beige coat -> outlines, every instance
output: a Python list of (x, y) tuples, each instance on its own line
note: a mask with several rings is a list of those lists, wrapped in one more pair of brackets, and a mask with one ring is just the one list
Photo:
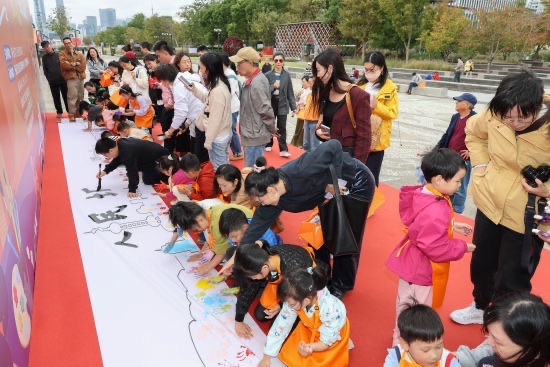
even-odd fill
[[(478, 209), (496, 224), (500, 224), (519, 233), (524, 233), (524, 212), (528, 195), (521, 185), (522, 176), (520, 172), (523, 167), (530, 165), (536, 168), (543, 163), (548, 164), (550, 160), (550, 126), (547, 124), (535, 131), (518, 135), (498, 118), (487, 110), (468, 119), (466, 126), (466, 144), (469, 151), (472, 167), (481, 164), (488, 163), (485, 172), (480, 173), (473, 169), (470, 192)], [(550, 189), (550, 182), (546, 182), (546, 187)]]
[[(232, 124), (231, 101), (231, 93), (228, 87), (220, 80), (214, 89), (208, 92), (205, 92), (193, 86), (193, 94), (201, 101), (206, 104), (203, 112), (195, 122), (197, 128), (205, 132), (206, 138), (204, 146), (208, 150), (212, 149), (212, 143), (217, 138), (227, 136), (231, 131)], [(204, 115), (205, 111), (209, 116)]]

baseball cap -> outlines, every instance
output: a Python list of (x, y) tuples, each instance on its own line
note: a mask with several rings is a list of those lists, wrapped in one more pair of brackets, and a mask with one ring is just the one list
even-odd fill
[(239, 50), (236, 55), (233, 56), (229, 58), (231, 62), (235, 63), (236, 64), (242, 61), (250, 61), (256, 63), (260, 62), (260, 56), (258, 52), (251, 47), (246, 47), (239, 49)]
[(475, 106), (477, 102), (477, 98), (473, 95), (469, 93), (463, 93), (462, 95), (455, 97), (453, 97), (454, 100), (459, 101), (466, 101)]

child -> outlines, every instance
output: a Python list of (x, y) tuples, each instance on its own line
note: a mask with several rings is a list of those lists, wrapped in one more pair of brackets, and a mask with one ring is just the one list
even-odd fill
[(117, 123), (117, 130), (119, 134), (123, 137), (128, 138), (132, 138), (154, 142), (150, 134), (143, 130), (138, 128), (132, 127), (125, 121), (122, 121)]
[(168, 193), (165, 194), (161, 193), (154, 193), (154, 194), (168, 199), (173, 204), (178, 201), (190, 201), (188, 196), (180, 192), (178, 185), (191, 186), (195, 181), (190, 177), (181, 169), (179, 157), (173, 153), (169, 155), (161, 157), (157, 162), (157, 169), (163, 174), (169, 177), (168, 186)]
[(399, 315), (397, 324), (400, 332), (399, 344), (388, 350), (388, 355), (385, 360), (384, 367), (398, 367), (402, 366), (413, 367), (460, 367), (458, 360), (447, 350), (443, 348), (443, 340), (444, 328), (440, 318), (436, 312), (430, 307), (422, 304), (409, 305)]
[(183, 189), (180, 191), (190, 197), (192, 200), (199, 201), (215, 197), (214, 188), (214, 175), (215, 173), (212, 165), (209, 160), (201, 164), (197, 156), (193, 154), (186, 154), (181, 159), (181, 167), (189, 177), (195, 180), (197, 184), (192, 188)]
[[(317, 110), (313, 105), (312, 100), (312, 95), (310, 92), (307, 96), (302, 115), (304, 120), (304, 128), (303, 147), (306, 152), (310, 152), (316, 148), (320, 145), (320, 140), (316, 136), (315, 131), (319, 118), (319, 114)], [(313, 88), (314, 78), (313, 76), (308, 79), (309, 89)]]
[(129, 106), (130, 108), (123, 114), (126, 116), (135, 116), (135, 121), (136, 127), (147, 130), (150, 134), (153, 122), (154, 112), (151, 101), (149, 97), (134, 93), (128, 84), (124, 84), (119, 91), (120, 95), (128, 100)]
[[(349, 360), (350, 327), (344, 304), (330, 293), (326, 287), (327, 281), (327, 270), (325, 264), (321, 263), (315, 267), (299, 268), (291, 271), (282, 281), (278, 288), (277, 293), (279, 299), (284, 301), (281, 311), (275, 320), (268, 334), (264, 351), (264, 356), (259, 365), (263, 366), (270, 366), (271, 358), (279, 358), (286, 366), (329, 367), (341, 367), (348, 366)], [(300, 320), (295, 329), (291, 330), (297, 318)]]
[[(444, 288), (434, 296), (433, 289), (434, 282), (445, 281), (448, 274), (448, 268), (442, 277), (432, 278), (432, 262), (443, 263), (461, 259), (465, 253), (473, 251), (475, 246), (462, 240), (453, 239), (453, 230), (464, 235), (471, 235), (472, 227), (466, 223), (453, 223), (454, 212), (449, 196), (457, 191), (466, 172), (465, 162), (457, 152), (446, 148), (436, 148), (424, 156), (421, 164), (421, 168), (427, 182), (426, 186), (414, 186), (402, 187), (400, 193), (400, 214), (403, 224), (408, 227), (406, 235), (393, 251), (386, 263), (389, 269), (399, 276), (396, 310), (396, 318), (405, 307), (405, 303), (412, 295), (420, 304), (432, 305), (432, 300), (443, 298)], [(393, 338), (393, 345), (397, 345), (399, 341), (399, 331), (396, 327)]]
[(304, 121), (305, 110), (304, 109), (308, 95), (311, 93), (311, 90), (309, 81), (310, 77), (306, 75), (304, 75), (301, 80), (302, 84), (301, 90), (296, 93), (297, 107), (298, 111), (296, 127), (294, 135), (291, 141), (291, 144), (302, 149), (303, 145)]
[(87, 120), (87, 128), (83, 130), (88, 132), (92, 130), (92, 121), (95, 121), (97, 117), (101, 114), (102, 106), (91, 104), (85, 101), (81, 101), (79, 105), (79, 114), (82, 115), (85, 120)]
[[(197, 274), (202, 275), (207, 273), (221, 263), (225, 256), (227, 251), (230, 246), (227, 237), (220, 234), (219, 223), (220, 217), (225, 210), (229, 208), (235, 208), (242, 211), (247, 217), (251, 218), (253, 213), (250, 209), (234, 204), (221, 204), (212, 206), (209, 210), (205, 210), (198, 204), (194, 202), (178, 202), (169, 209), (169, 217), (174, 227), (180, 228), (185, 231), (207, 232), (207, 245), (204, 246), (199, 257), (209, 261), (194, 269)], [(173, 237), (171, 242), (176, 241)]]
[[(221, 235), (227, 237), (230, 245), (235, 246), (239, 244), (251, 221), (251, 218), (247, 218), (243, 211), (231, 208), (225, 210), (221, 215), (219, 223), (219, 227)], [(264, 240), (271, 246), (282, 244), (282, 240), (280, 236), (275, 233), (270, 229), (268, 229), (259, 240)], [(228, 252), (230, 258), (232, 255), (232, 250), (230, 255)]]

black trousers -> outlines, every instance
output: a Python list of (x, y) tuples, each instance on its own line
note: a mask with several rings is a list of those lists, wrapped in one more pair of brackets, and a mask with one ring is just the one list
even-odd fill
[(191, 139), (192, 140), (191, 147), (191, 152), (197, 156), (201, 164), (209, 160), (208, 150), (204, 146), (206, 138), (205, 133), (196, 128), (195, 131), (196, 133), (196, 137)]
[(67, 85), (66, 83), (63, 83), (59, 84), (49, 84), (50, 89), (54, 103), (54, 105), (58, 114), (62, 114), (63, 112), (61, 101), (61, 96), (63, 99), (64, 104), (67, 112), (69, 111), (68, 107), (67, 96)]
[[(278, 143), (280, 152), (284, 151), (288, 151), (288, 147), (286, 142), (287, 134), (286, 129), (287, 115), (280, 115), (276, 114), (276, 125), (278, 130), (279, 137), (278, 138)], [(272, 96), (271, 102), (274, 112), (277, 113), (278, 110), (279, 100), (278, 96)], [(271, 137), (270, 142), (266, 143), (266, 147), (273, 147), (273, 137)]]
[[(169, 109), (163, 108), (160, 117), (160, 121), (163, 133), (170, 129), (171, 124), (174, 116), (174, 109)], [(175, 150), (175, 146), (176, 142), (175, 137), (172, 136), (171, 138), (164, 138), (164, 146), (171, 154)]]
[[(472, 254), (470, 269), (471, 280), (474, 286), (473, 295), (477, 308), (485, 309), (493, 298), (517, 290), (531, 290), (531, 274), (521, 266), (522, 248), (524, 234), (516, 232), (504, 226), (494, 223), (478, 209), (476, 215), (473, 242), (477, 247)], [(538, 264), (538, 258), (535, 264), (535, 269)]]
[(159, 172), (155, 166), (151, 167), (147, 167), (147, 168), (142, 170), (142, 179), (144, 184), (148, 185), (152, 185), (160, 183), (161, 181), (168, 182), (168, 177), (163, 174)]
[(381, 168), (384, 156), (384, 150), (381, 151), (374, 152), (370, 152), (368, 157), (367, 160), (366, 165), (370, 170), (372, 173), (374, 177), (377, 188), (379, 185), (379, 178), (381, 170)]

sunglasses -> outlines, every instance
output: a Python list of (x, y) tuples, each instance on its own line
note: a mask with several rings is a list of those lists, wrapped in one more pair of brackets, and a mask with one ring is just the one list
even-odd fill
[(282, 59), (274, 59), (274, 62), (277, 63), (282, 63), (285, 61)]

